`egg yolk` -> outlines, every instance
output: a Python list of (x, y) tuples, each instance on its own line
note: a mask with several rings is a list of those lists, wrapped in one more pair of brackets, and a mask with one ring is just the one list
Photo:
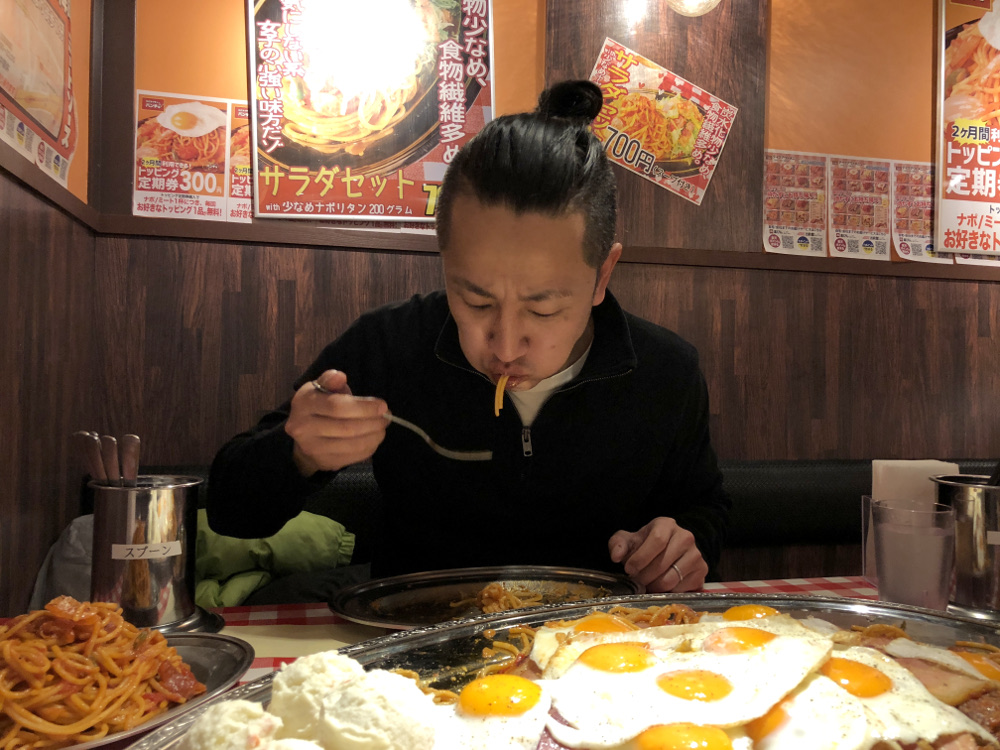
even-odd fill
[(892, 685), (892, 680), (878, 669), (856, 661), (832, 656), (820, 669), (823, 674), (856, 697), (863, 698), (875, 697), (891, 689)]
[(505, 674), (497, 674), (476, 679), (467, 685), (459, 694), (459, 705), (465, 713), (478, 716), (513, 716), (523, 714), (537, 704), (541, 695), (541, 689), (538, 684), (521, 676)]
[(973, 666), (982, 674), (989, 679), (1000, 681), (1000, 666), (985, 653), (979, 652), (968, 652), (958, 651), (957, 654), (968, 662)]
[(579, 620), (572, 629), (576, 632), (597, 633), (626, 632), (637, 630), (638, 626), (618, 616), (605, 613), (595, 613)]
[(705, 639), (702, 646), (704, 651), (721, 654), (745, 653), (760, 648), (777, 637), (774, 633), (755, 628), (741, 627), (721, 628)]
[(788, 720), (788, 715), (784, 708), (784, 703), (779, 703), (771, 708), (766, 714), (748, 723), (745, 727), (745, 731), (752, 741), (756, 743), (761, 741), (762, 739), (776, 730)]
[(726, 732), (717, 727), (680, 723), (682, 724), (656, 725), (650, 727), (635, 737), (629, 746), (635, 750), (732, 750), (733, 746)]
[(613, 673), (638, 672), (646, 669), (656, 664), (656, 659), (646, 644), (634, 642), (600, 644), (589, 648), (580, 655), (579, 661), (596, 670)]
[(199, 120), (198, 116), (193, 113), (185, 111), (181, 111), (173, 114), (171, 118), (171, 124), (180, 129), (190, 129), (197, 125)]
[(715, 701), (724, 698), (732, 692), (732, 684), (724, 676), (705, 670), (682, 670), (663, 674), (657, 678), (657, 685), (665, 692), (675, 697), (686, 700)]
[(731, 621), (753, 619), (758, 619), (779, 614), (777, 610), (768, 606), (753, 604), (735, 606), (725, 611), (722, 616), (724, 620)]

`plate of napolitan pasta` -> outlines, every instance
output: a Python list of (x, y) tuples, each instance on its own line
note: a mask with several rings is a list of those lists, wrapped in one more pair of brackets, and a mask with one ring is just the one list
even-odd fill
[(15, 750), (22, 748), (73, 748), (81, 750), (133, 737), (213, 699), (234, 685), (250, 666), (255, 655), (252, 647), (240, 639), (214, 634), (187, 633), (165, 636), (157, 630), (138, 628), (124, 620), (121, 609), (116, 604), (80, 602), (66, 595), (52, 600), (43, 608), (0, 623), (0, 749)]
[[(698, 747), (719, 750), (779, 750), (786, 747), (870, 750), (969, 750), (1000, 747), (1000, 634), (993, 624), (915, 607), (834, 597), (656, 594), (539, 607), (398, 632), (333, 651), (311, 655), (230, 693), (225, 700), (190, 713), (139, 740), (134, 750), (207, 750), (211, 724), (228, 714), (255, 717), (247, 728), (261, 745), (290, 736), (320, 742), (356, 729), (349, 714), (368, 701), (365, 732), (390, 734), (402, 725), (409, 736), (419, 734), (429, 741), (412, 747), (517, 747), (552, 750), (602, 747), (612, 749)], [(310, 694), (322, 708), (314, 717), (296, 710), (289, 688)], [(392, 687), (399, 715), (381, 709), (380, 686)], [(490, 737), (493, 744), (477, 744), (476, 738)], [(399, 688), (403, 677), (410, 693)]]
[(334, 613), (357, 623), (402, 630), (485, 614), (492, 614), (547, 604), (563, 604), (617, 595), (640, 593), (639, 586), (625, 576), (599, 571), (548, 566), (487, 566), (423, 572), (372, 580), (340, 589), (328, 605)]

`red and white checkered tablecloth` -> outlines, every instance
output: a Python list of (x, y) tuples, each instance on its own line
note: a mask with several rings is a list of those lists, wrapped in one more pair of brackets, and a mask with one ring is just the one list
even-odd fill
[[(839, 596), (856, 598), (877, 599), (877, 591), (860, 577), (824, 577), (820, 578), (763, 580), (705, 584), (704, 593), (769, 594), (784, 594), (824, 596)], [(241, 626), (295, 625), (322, 625), (341, 626), (348, 624), (344, 619), (330, 611), (325, 603), (220, 608), (216, 610), (226, 619), (227, 632), (239, 638)], [(256, 658), (241, 682), (247, 682), (257, 679), (294, 660), (295, 656), (267, 656)], [(362, 631), (371, 638), (381, 633), (379, 629), (369, 628)], [(350, 635), (338, 627), (336, 637), (346, 639)]]

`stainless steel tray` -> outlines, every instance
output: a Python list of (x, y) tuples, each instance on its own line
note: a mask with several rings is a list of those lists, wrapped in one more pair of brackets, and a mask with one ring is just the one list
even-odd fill
[(238, 638), (208, 633), (180, 633), (166, 636), (167, 641), (190, 667), (195, 677), (206, 686), (206, 692), (184, 704), (176, 706), (151, 720), (132, 729), (112, 734), (96, 740), (72, 746), (72, 750), (83, 750), (125, 740), (147, 732), (156, 727), (173, 721), (189, 711), (197, 711), (235, 685), (252, 664), (255, 654), (253, 647), (248, 643)]
[[(901, 627), (916, 640), (946, 647), (959, 640), (1000, 645), (1000, 628), (983, 621), (910, 606), (858, 599), (785, 595), (707, 594), (651, 594), (613, 597), (581, 603), (545, 605), (497, 615), (482, 615), (458, 621), (393, 633), (339, 649), (341, 653), (351, 656), (368, 668), (395, 669), (413, 669), (436, 686), (454, 690), (473, 677), (483, 665), (482, 648), (492, 640), (483, 634), (488, 630), (503, 638), (506, 630), (519, 625), (538, 626), (549, 620), (578, 618), (596, 610), (606, 610), (617, 605), (643, 607), (682, 603), (699, 611), (718, 612), (740, 604), (763, 604), (798, 618), (810, 616), (819, 617), (843, 628), (855, 625), (889, 624)], [(205, 707), (201, 707), (182, 716), (131, 745), (134, 750), (166, 750), (174, 746)], [(241, 699), (268, 703), (271, 692), (273, 673), (226, 693), (225, 699)]]
[(328, 605), (333, 612), (353, 622), (391, 629), (407, 629), (464, 619), (482, 614), (474, 603), (456, 607), (452, 604), (475, 596), (487, 584), (496, 581), (542, 593), (544, 604), (573, 603), (610, 596), (641, 593), (641, 587), (625, 576), (594, 570), (540, 566), (503, 566), (499, 567), (479, 567), (423, 572), (373, 580), (340, 589)]

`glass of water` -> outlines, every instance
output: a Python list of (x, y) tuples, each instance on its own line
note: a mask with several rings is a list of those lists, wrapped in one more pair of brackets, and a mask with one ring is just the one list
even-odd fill
[(953, 575), (955, 542), (955, 518), (953, 509), (947, 505), (911, 502), (904, 500), (881, 500), (872, 502), (872, 523), (875, 539), (875, 552), (879, 600), (907, 604), (938, 610), (947, 610)]

